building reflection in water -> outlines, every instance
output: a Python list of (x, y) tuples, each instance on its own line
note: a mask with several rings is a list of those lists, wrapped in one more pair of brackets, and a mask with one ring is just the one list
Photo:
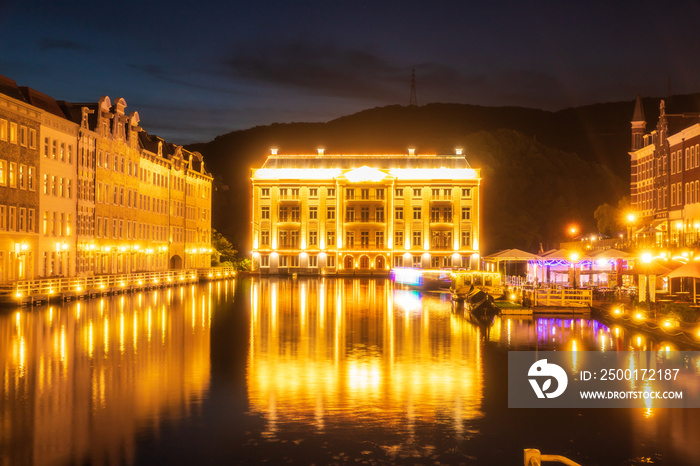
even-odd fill
[(450, 423), (458, 434), (464, 429), (464, 421), (480, 417), (483, 385), (479, 330), (452, 314), (449, 301), (437, 294), (428, 295), (406, 290), (393, 289), (389, 280), (330, 279), (289, 281), (273, 279), (255, 279), (251, 286), (251, 323), (248, 380), (249, 398), (252, 409), (262, 414), (267, 421), (265, 435), (274, 436), (284, 423), (302, 423), (322, 432), (349, 420), (367, 429), (391, 426), (397, 433), (412, 435), (417, 424)]
[(132, 463), (138, 433), (156, 431), (162, 423), (190, 415), (200, 405), (208, 390), (210, 375), (210, 342), (211, 300), (233, 292), (233, 283), (220, 282), (208, 286), (173, 288), (16, 311), (4, 311), (0, 316), (0, 371), (2, 396), (0, 400), (0, 464)]

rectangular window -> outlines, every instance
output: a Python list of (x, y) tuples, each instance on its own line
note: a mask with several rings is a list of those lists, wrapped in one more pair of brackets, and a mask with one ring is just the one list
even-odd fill
[(16, 186), (16, 178), (17, 164), (14, 162), (10, 162), (9, 165), (9, 171), (8, 175), (9, 181), (9, 186), (13, 188), (17, 187)]
[(369, 246), (369, 232), (367, 231), (361, 231), (360, 237), (361, 241), (361, 247), (366, 248)]
[(403, 197), (404, 193), (404, 192), (403, 188), (395, 188), (395, 197), (400, 198), (398, 197)]
[(384, 222), (384, 208), (382, 207), (377, 207), (375, 210), (375, 221), (378, 222)]
[(288, 196), (288, 189), (286, 188), (280, 188), (279, 191), (280, 195), (280, 199), (286, 199)]
[(282, 255), (280, 256), (279, 257), (279, 267), (287, 267), (288, 265), (288, 258), (286, 255)]
[(403, 261), (403, 256), (394, 256), (394, 264), (393, 262), (394, 267), (403, 267), (404, 262)]
[(397, 248), (403, 248), (404, 246), (404, 232), (402, 231), (395, 231), (394, 234), (394, 247)]
[(361, 199), (365, 200), (369, 199), (369, 189), (364, 188), (362, 189), (361, 190)]
[(412, 266), (417, 268), (421, 267), (421, 256), (412, 256)]
[(33, 209), (28, 209), (28, 216), (27, 231), (32, 233), (35, 232), (35, 210)]
[(316, 231), (310, 231), (309, 234), (309, 246), (317, 246), (318, 242), (318, 232)]
[(466, 221), (471, 220), (471, 208), (469, 207), (462, 207), (461, 214), (461, 220)]
[(0, 160), (0, 185), (5, 186), (7, 183), (7, 162), (4, 160)]
[(361, 221), (364, 222), (368, 222), (369, 220), (369, 207), (361, 207)]
[(336, 246), (335, 233), (336, 232), (332, 230), (328, 230), (330, 231), (327, 231), (327, 242), (326, 247), (329, 247)]
[(346, 216), (345, 221), (348, 222), (353, 222), (355, 221), (354, 214), (354, 208), (350, 207), (349, 206), (346, 210)]
[(15, 231), (16, 229), (16, 207), (10, 205), (9, 210), (8, 227), (9, 231)]
[(309, 255), (309, 267), (318, 267), (318, 256), (314, 254), (315, 255)]
[(268, 206), (266, 206), (261, 208), (261, 219), (266, 220), (266, 219), (269, 220), (270, 218), (270, 207)]
[(352, 188), (347, 188), (346, 191), (346, 198), (350, 200), (354, 199), (354, 189)]
[(335, 207), (327, 207), (327, 220), (335, 220), (336, 216), (336, 211)]
[(313, 207), (309, 207), (309, 219), (314, 220), (316, 220), (318, 217), (318, 207), (316, 206), (311, 206)]
[(438, 222), (439, 220), (439, 213), (440, 209), (435, 207), (432, 207), (431, 210), (431, 222)]
[(309, 196), (313, 198), (319, 197), (318, 196), (318, 188), (310, 188), (309, 191)]
[(10, 125), (9, 142), (15, 144), (17, 143), (18, 131), (17, 123), (11, 122)]
[(26, 231), (26, 208), (20, 206), (19, 211), (19, 216), (18, 231), (22, 232)]
[(422, 234), (420, 231), (413, 231), (412, 236), (413, 240), (412, 245), (415, 246), (419, 247), (421, 246), (421, 242)]
[(462, 191), (462, 198), (471, 198), (471, 188), (463, 188)]
[(8, 139), (8, 121), (4, 119), (0, 119), (0, 140), (7, 141)]
[(470, 247), (471, 245), (471, 232), (469, 231), (462, 231), (461, 236), (461, 246), (464, 247)]
[(6, 231), (7, 229), (7, 223), (6, 218), (7, 220), (7, 211), (6, 206), (2, 205), (0, 205), (0, 231)]
[(19, 165), (19, 175), (18, 173), (19, 181), (19, 188), (21, 189), (25, 189), (27, 188), (26, 175), (27, 167), (24, 165)]
[(378, 248), (383, 248), (384, 246), (384, 232), (382, 231), (376, 231), (375, 234), (375, 247)]
[(35, 184), (34, 180), (35, 176), (35, 167), (28, 167), (28, 188), (31, 192), (35, 190)]
[(434, 187), (431, 191), (431, 198), (434, 199), (439, 199), (440, 197), (440, 189), (435, 189)]
[(326, 266), (329, 267), (335, 267), (336, 265), (336, 257), (333, 255), (328, 255), (326, 261)]
[(348, 231), (350, 232), (346, 232), (346, 242), (345, 246), (346, 248), (350, 248), (354, 247), (354, 243), (355, 235), (353, 231)]
[(413, 197), (416, 198), (420, 198), (421, 196), (421, 189), (419, 188), (414, 188), (413, 191)]
[(396, 207), (395, 210), (395, 220), (397, 220), (402, 221), (404, 218), (403, 207)]
[(269, 267), (269, 255), (261, 255), (260, 257), (261, 261), (260, 263), (261, 267)]
[(385, 191), (383, 188), (380, 188), (376, 189), (376, 199), (380, 200), (384, 200), (385, 198)]
[(335, 188), (328, 188), (327, 191), (327, 197), (334, 197), (336, 196), (336, 192)]
[(296, 248), (299, 246), (299, 232), (297, 231), (292, 231), (290, 237), (291, 235), (291, 247)]
[(421, 207), (413, 207), (413, 220), (421, 220), (422, 213), (421, 211)]
[(288, 238), (289, 236), (287, 231), (283, 230), (282, 230), (280, 231), (279, 232), (279, 243), (280, 247), (285, 247), (285, 249), (288, 245)]
[(299, 188), (294, 188), (291, 190), (292, 194), (292, 199), (297, 199), (299, 198), (300, 190)]
[(452, 221), (452, 208), (450, 207), (445, 207), (443, 211), (443, 221), (447, 223), (453, 222)]
[(294, 222), (299, 222), (300, 220), (300, 207), (292, 207), (291, 210), (291, 221)]
[(28, 143), (28, 136), (27, 127), (21, 124), (20, 129), (20, 145), (24, 147), (27, 147)]

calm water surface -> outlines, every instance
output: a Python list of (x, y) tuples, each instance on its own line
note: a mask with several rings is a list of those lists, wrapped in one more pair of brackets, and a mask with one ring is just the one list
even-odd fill
[(490, 328), (478, 328), (453, 311), (446, 296), (394, 288), (390, 281), (350, 279), (269, 279), (247, 278), (18, 311), (0, 310), (0, 465), (129, 464), (384, 463), (522, 465), (522, 448), (538, 448), (545, 453), (563, 454), (584, 464), (700, 464), (700, 411), (692, 409), (630, 409), (540, 410), (507, 408), (507, 351), (512, 350), (664, 350), (685, 349), (619, 328), (609, 328), (591, 319), (498, 318)]

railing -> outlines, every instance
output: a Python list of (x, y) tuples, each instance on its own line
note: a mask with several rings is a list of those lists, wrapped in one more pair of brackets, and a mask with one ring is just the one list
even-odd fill
[(524, 449), (524, 466), (540, 466), (542, 462), (555, 462), (564, 464), (570, 466), (582, 466), (574, 461), (560, 455), (547, 455), (541, 454), (539, 450), (535, 449)]
[(592, 306), (592, 290), (568, 289), (559, 289), (549, 288), (547, 289), (538, 289), (534, 291), (535, 295), (535, 305), (557, 307), (580, 306)]
[(85, 277), (70, 277), (50, 278), (31, 280), (23, 280), (16, 282), (13, 286), (13, 292), (19, 297), (40, 294), (45, 294), (49, 295), (67, 292), (74, 292), (79, 293), (93, 290), (97, 291), (110, 288), (143, 287), (192, 282), (198, 279), (197, 270), (170, 270), (168, 271), (159, 271), (124, 274), (101, 275)]
[(212, 268), (197, 269), (197, 273), (200, 279), (211, 280), (215, 280), (222, 279), (230, 277), (235, 277), (237, 273), (235, 267), (210, 267)]

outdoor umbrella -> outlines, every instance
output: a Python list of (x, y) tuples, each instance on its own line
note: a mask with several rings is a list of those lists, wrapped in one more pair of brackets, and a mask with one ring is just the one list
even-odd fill
[(693, 303), (697, 302), (696, 301), (696, 278), (700, 278), (700, 262), (696, 261), (691, 261), (686, 264), (681, 266), (665, 275), (667, 278), (688, 277), (693, 278)]

